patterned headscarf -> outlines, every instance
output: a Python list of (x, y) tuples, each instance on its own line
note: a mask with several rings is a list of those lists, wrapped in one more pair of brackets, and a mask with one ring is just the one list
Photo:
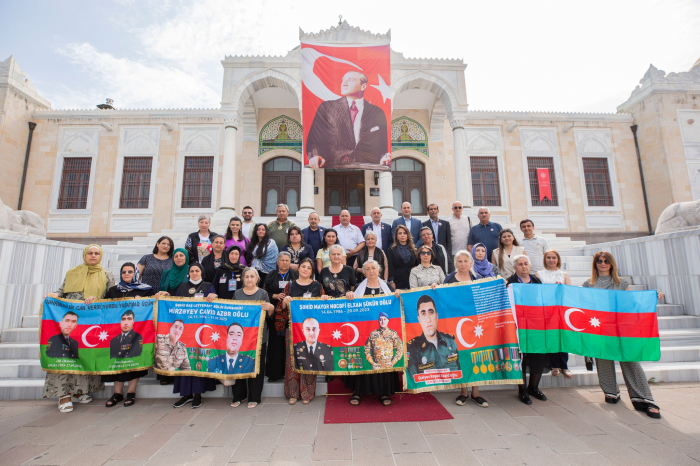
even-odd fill
[[(140, 277), (139, 270), (132, 262), (128, 262), (123, 264), (120, 270), (120, 281), (117, 285), (118, 289), (123, 292), (128, 292), (135, 289), (146, 290), (152, 289), (152, 286), (144, 283), (140, 282)], [(121, 273), (125, 267), (130, 267), (134, 269), (134, 274), (132, 280), (128, 283), (124, 282)]]

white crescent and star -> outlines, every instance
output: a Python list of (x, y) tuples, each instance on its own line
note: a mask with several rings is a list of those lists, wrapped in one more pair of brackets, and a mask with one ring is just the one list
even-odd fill
[(210, 346), (211, 342), (209, 344), (205, 345), (201, 342), (200, 338), (200, 334), (203, 328), (209, 328), (213, 330), (209, 325), (201, 325), (197, 330), (195, 334), (195, 339), (198, 344), (203, 347)]
[(89, 327), (83, 332), (82, 337), (82, 341), (85, 346), (89, 347), (93, 347), (97, 346), (98, 343), (93, 344), (89, 344), (87, 341), (86, 337), (89, 332), (94, 328), (101, 328), (100, 325), (94, 325)]
[(456, 334), (458, 339), (462, 345), (468, 348), (473, 348), (476, 344), (476, 340), (474, 343), (470, 344), (465, 341), (463, 337), (461, 329), (462, 329), (462, 326), (465, 321), (473, 322), (471, 319), (467, 318), (462, 318), (458, 323), (456, 329)]
[(575, 312), (579, 312), (583, 313), (583, 311), (579, 309), (575, 308), (571, 308), (566, 311), (564, 316), (566, 324), (573, 330), (579, 332), (583, 331), (584, 329), (582, 328), (580, 329), (573, 326), (570, 320), (570, 318), (571, 314)]
[(329, 90), (319, 77), (313, 71), (315, 61), (322, 57), (328, 58), (330, 60), (350, 65), (362, 71), (362, 68), (349, 61), (324, 54), (312, 48), (307, 47), (302, 49), (301, 53), (302, 57), (302, 83), (315, 95), (325, 101), (332, 100), (336, 100), (342, 97)]
[(340, 342), (346, 345), (346, 346), (350, 346), (355, 344), (359, 337), (359, 331), (357, 327), (353, 324), (349, 323), (344, 323), (346, 324), (341, 325), (341, 328), (345, 326), (351, 327), (354, 331), (355, 335), (352, 341), (347, 343), (342, 341)]

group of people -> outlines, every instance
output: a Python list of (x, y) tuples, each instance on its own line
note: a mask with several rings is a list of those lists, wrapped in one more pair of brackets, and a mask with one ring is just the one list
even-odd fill
[[(269, 224), (254, 223), (252, 207), (243, 207), (243, 219), (232, 217), (224, 236), (211, 232), (209, 217), (198, 218), (199, 230), (189, 235), (183, 248), (176, 248), (171, 238), (164, 236), (157, 241), (152, 253), (142, 257), (137, 264), (123, 263), (118, 284), (112, 274), (101, 267), (102, 249), (97, 245), (88, 245), (83, 252), (84, 263), (68, 271), (62, 286), (50, 296), (81, 300), (88, 303), (101, 298), (171, 296), (260, 301), (266, 314), (258, 376), (235, 381), (231, 406), (235, 408), (246, 402), (249, 409), (260, 404), (265, 374), (270, 382), (284, 378), (284, 392), (290, 404), (311, 402), (315, 395), (317, 375), (295, 372), (295, 355), (291, 352), (290, 304), (295, 298), (349, 298), (395, 294), (411, 289), (472, 281), (501, 275), (510, 284), (572, 284), (567, 273), (562, 270), (559, 252), (549, 248), (547, 240), (534, 234), (534, 221), (527, 219), (520, 222), (522, 237), (519, 242), (512, 231), (490, 220), (489, 208), (478, 209), (479, 223), (472, 226), (459, 201), (452, 204), (453, 215), (443, 221), (436, 203), (428, 206), (429, 220), (422, 222), (412, 216), (411, 203), (403, 202), (400, 217), (390, 225), (383, 222), (380, 208), (371, 209), (372, 221), (359, 228), (351, 224), (349, 211), (341, 211), (338, 225), (324, 229), (316, 212), (309, 214), (307, 228), (301, 229), (288, 219), (289, 210), (283, 203), (277, 206), (277, 219)], [(89, 394), (102, 389), (105, 382), (114, 382), (114, 394), (106, 403), (107, 408), (123, 402), (126, 407), (136, 403), (136, 386), (146, 370), (106, 376), (47, 373), (43, 397), (59, 396), (59, 411), (72, 412), (72, 399), (84, 404), (93, 401)], [(522, 353), (523, 384), (518, 386), (518, 399), (531, 405), (531, 396), (542, 401), (548, 399), (538, 386), (543, 373), (573, 378), (567, 364), (568, 354)], [(352, 392), (350, 404), (359, 405), (363, 396), (377, 394), (382, 405), (389, 406), (400, 384), (397, 371), (342, 377), (346, 388)], [(634, 406), (652, 417), (661, 417), (640, 363), (619, 362)], [(174, 383), (174, 393), (180, 394), (176, 409), (192, 402), (192, 409), (202, 406), (202, 394), (216, 389), (217, 379), (189, 376), (158, 376), (162, 385)], [(591, 277), (582, 286), (625, 291), (630, 284), (621, 278), (613, 256), (607, 252), (598, 252), (593, 259)], [(620, 397), (613, 361), (596, 359), (599, 381), (607, 403), (617, 403)], [(309, 356), (324, 349), (312, 336), (318, 334), (318, 322), (311, 318), (303, 323), (306, 343), (292, 349)], [(470, 398), (481, 407), (489, 407), (476, 386), (461, 389), (455, 404), (464, 405)], [(187, 359), (187, 349), (176, 339), (163, 357)], [(124, 398), (125, 382), (129, 385)]]

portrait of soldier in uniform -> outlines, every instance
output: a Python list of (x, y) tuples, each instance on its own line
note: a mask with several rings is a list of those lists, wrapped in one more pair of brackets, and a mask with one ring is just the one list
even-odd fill
[(320, 332), (320, 327), (318, 321), (314, 318), (308, 318), (303, 321), (302, 326), (305, 340), (295, 344), (293, 348), (294, 352), (295, 367), (300, 370), (319, 371), (332, 371), (334, 368), (334, 364), (332, 347), (317, 340)]
[(460, 370), (458, 350), (454, 335), (449, 334), (438, 331), (438, 314), (434, 300), (429, 295), (422, 295), (417, 302), (418, 319), (423, 331), (421, 335), (409, 341), (407, 345), (408, 371), (410, 375), (415, 375), (431, 369), (439, 369)]
[(249, 356), (239, 354), (239, 350), (244, 338), (244, 332), (241, 324), (234, 322), (229, 325), (227, 329), (226, 349), (226, 353), (220, 355), (209, 361), (207, 371), (215, 373), (230, 374), (250, 373), (255, 372), (255, 360)]
[(65, 358), (78, 359), (79, 349), (78, 340), (70, 338), (71, 332), (77, 327), (78, 315), (71, 311), (67, 311), (64, 315), (62, 319), (59, 323), (61, 333), (57, 335), (50, 337), (47, 343), (46, 356), (54, 358)]
[(132, 310), (127, 310), (122, 314), (120, 323), (121, 327), (121, 334), (110, 340), (110, 358), (131, 358), (140, 356), (142, 352), (143, 342), (142, 336), (133, 330), (134, 320), (134, 314)]
[(191, 368), (186, 345), (179, 340), (184, 330), (184, 321), (178, 319), (174, 321), (168, 334), (157, 334), (156, 341), (155, 362), (154, 367), (162, 370), (175, 371), (191, 370)]
[(366, 101), (363, 97), (368, 84), (368, 78), (364, 73), (357, 71), (348, 71), (342, 79), (340, 99), (322, 102), (318, 108), (313, 120), (307, 140), (306, 149), (310, 168), (361, 168), (372, 169), (371, 165), (391, 166), (391, 156), (388, 152), (388, 137), (386, 116), (382, 109)]
[(365, 356), (368, 362), (372, 365), (373, 369), (381, 369), (392, 368), (401, 358), (403, 354), (403, 343), (396, 331), (388, 328), (389, 320), (388, 314), (384, 312), (379, 312), (379, 329), (373, 330), (370, 334), (365, 345)]

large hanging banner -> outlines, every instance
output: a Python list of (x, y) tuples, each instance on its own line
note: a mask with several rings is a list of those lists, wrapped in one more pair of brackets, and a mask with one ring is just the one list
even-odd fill
[(159, 374), (173, 376), (194, 376), (221, 379), (232, 379), (251, 378), (258, 374), (260, 366), (259, 354), (261, 349), (264, 324), (264, 315), (261, 311), (261, 301), (237, 301), (218, 299), (209, 304), (204, 299), (168, 297), (158, 299), (157, 312), (156, 341), (154, 371)]
[(303, 147), (305, 166), (313, 168), (332, 168), (375, 170), (390, 170), (391, 162), (390, 127), (391, 115), (390, 46), (388, 38), (384, 44), (341, 46), (329, 46), (308, 42), (301, 42), (302, 70)]
[(345, 298), (322, 300), (317, 298), (307, 299), (294, 299), (291, 304), (291, 325), (292, 335), (290, 352), (294, 355), (294, 371), (307, 374), (346, 375), (399, 371), (403, 371), (405, 366), (404, 323), (402, 317), (400, 300), (393, 295), (389, 296), (355, 298), (351, 301)]
[(42, 304), (40, 338), (40, 358), (42, 369), (51, 373), (86, 374), (98, 374), (107, 375), (147, 369), (153, 366), (155, 333), (153, 324), (154, 298), (133, 298), (110, 300), (97, 300), (86, 306), (84, 301), (47, 297)]
[(615, 291), (559, 285), (532, 285), (514, 284), (513, 292), (522, 352), (542, 353), (565, 352), (586, 356), (619, 361), (658, 361), (660, 357), (660, 342), (656, 309), (657, 291)]
[(499, 278), (475, 281), (470, 284), (457, 284), (441, 286), (433, 290), (429, 288), (411, 290), (401, 294), (406, 325), (407, 347), (407, 367), (404, 378), (404, 389), (413, 393), (477, 385), (522, 383), (522, 376), (515, 318), (511, 309), (504, 279)]

